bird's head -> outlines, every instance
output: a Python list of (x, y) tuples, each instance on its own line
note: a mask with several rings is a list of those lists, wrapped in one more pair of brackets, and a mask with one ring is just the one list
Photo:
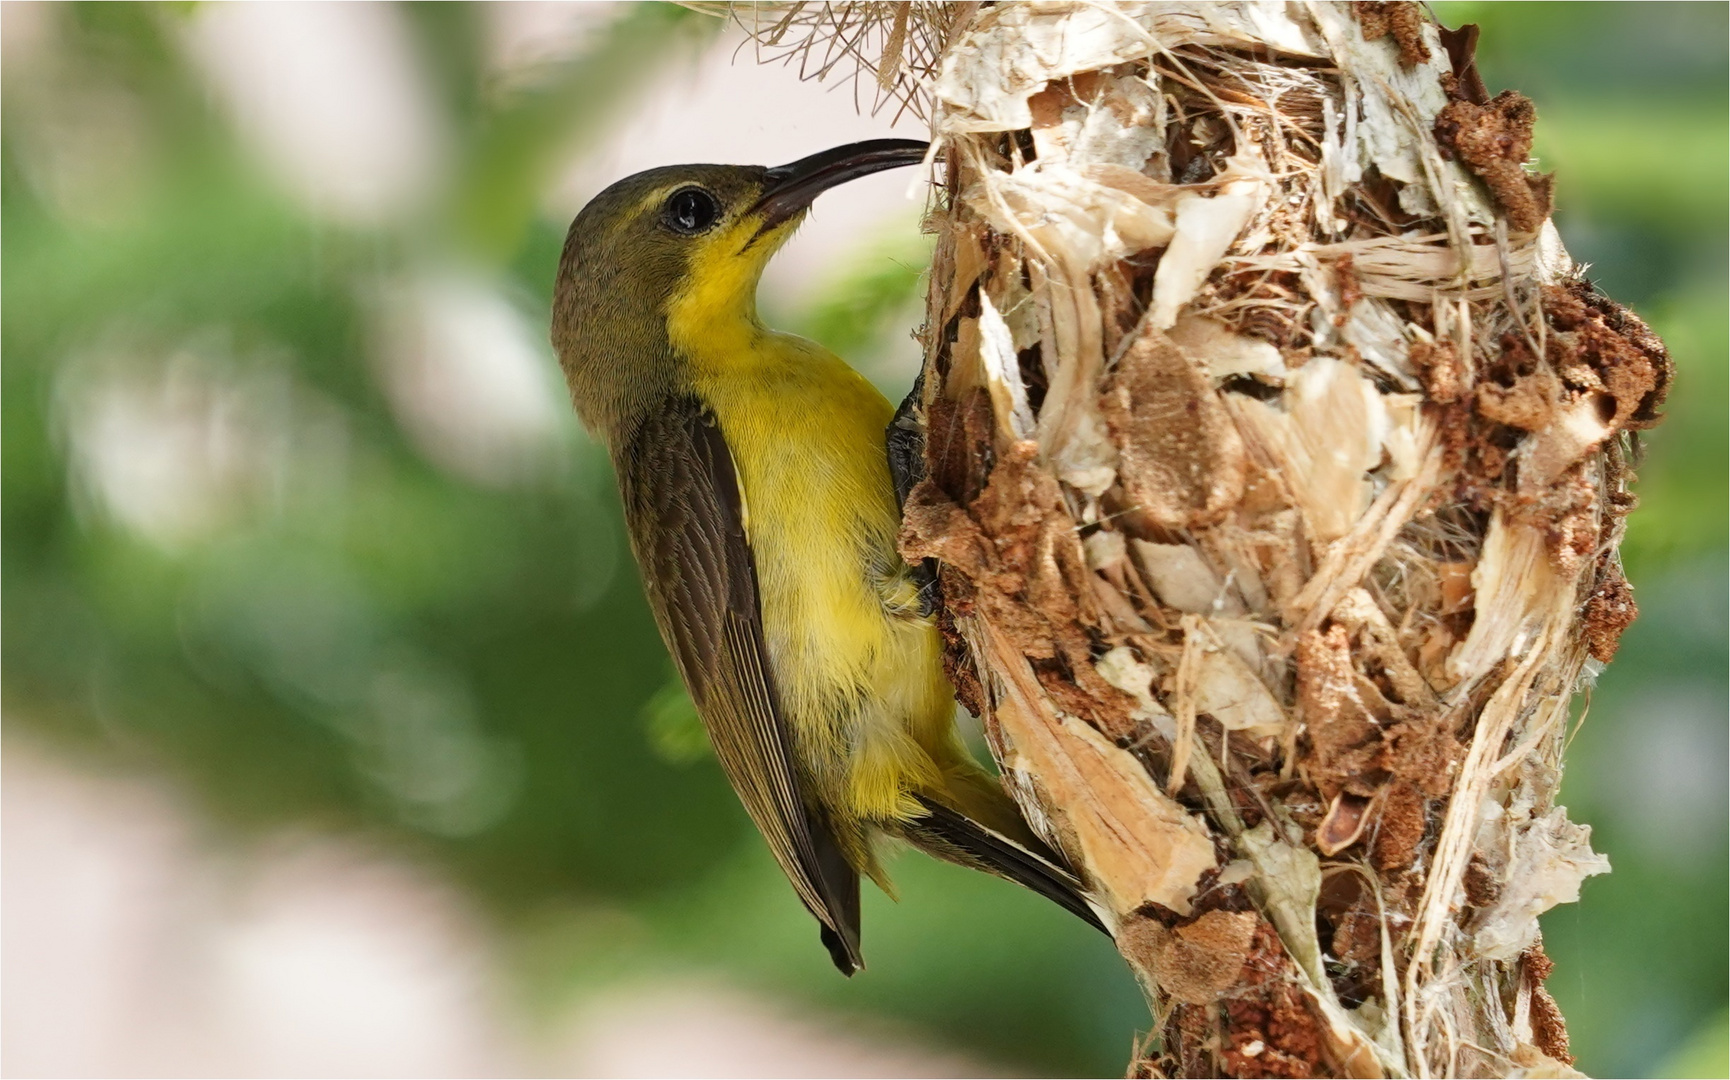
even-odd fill
[(555, 292), (552, 337), (579, 413), (590, 428), (605, 437), (661, 395), (678, 391), (681, 340), (735, 320), (755, 320), (755, 289), (766, 262), (791, 235), (816, 197), (827, 189), (871, 173), (918, 163), (926, 152), (926, 143), (888, 138), (842, 146), (782, 166), (678, 165), (648, 170), (620, 180), (593, 198), (573, 221), (564, 246)]

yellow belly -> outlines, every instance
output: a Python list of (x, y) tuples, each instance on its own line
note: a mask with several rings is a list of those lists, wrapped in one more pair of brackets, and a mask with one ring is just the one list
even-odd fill
[(758, 577), (765, 636), (785, 717), (794, 732), (801, 760), (824, 803), (878, 823), (913, 818), (921, 812), (908, 792), (937, 790), (962, 756), (953, 727), (953, 701), (942, 670), (940, 635), (911, 607), (914, 589), (894, 545), (899, 521), (882, 443), (892, 407), (869, 383), (832, 354), (803, 339), (763, 331), (746, 357), (735, 354), (723, 369), (698, 373), (698, 393), (711, 404), (733, 455)]

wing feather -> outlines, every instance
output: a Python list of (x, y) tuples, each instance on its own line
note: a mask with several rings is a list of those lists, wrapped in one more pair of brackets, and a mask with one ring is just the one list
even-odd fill
[(630, 534), (657, 623), (700, 714), (726, 775), (804, 904), (825, 925), (823, 937), (837, 966), (848, 975), (859, 968), (859, 878), (843, 855), (822, 812), (805, 794), (765, 648), (755, 566), (743, 525), (740, 495), (731, 454), (713, 417), (694, 398), (672, 398), (650, 414), (614, 456)]

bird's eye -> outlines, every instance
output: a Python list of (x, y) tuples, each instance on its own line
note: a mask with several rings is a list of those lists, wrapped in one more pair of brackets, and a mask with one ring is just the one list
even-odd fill
[(674, 193), (665, 203), (663, 217), (668, 226), (677, 232), (688, 235), (695, 235), (713, 226), (720, 216), (721, 208), (714, 197), (701, 188), (686, 188)]

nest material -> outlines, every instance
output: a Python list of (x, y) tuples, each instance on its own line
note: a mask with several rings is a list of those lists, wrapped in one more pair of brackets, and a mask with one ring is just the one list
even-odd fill
[(1534, 111), (1518, 94), (1489, 98), (1471, 62), (1472, 33), (1439, 31), (1414, 4), (1038, 3), (990, 6), (776, 5), (771, 46), (802, 26), (799, 49), (855, 58), (928, 109), (947, 185), (930, 222), (939, 234), (924, 332), (927, 475), (908, 498), (902, 552), (939, 561), (951, 666), (1029, 820), (1069, 855), (1116, 916), (1118, 945), (1144, 981), (1157, 1019), (1140, 1072), (1189, 1075), (1569, 1075), (1565, 1028), (1549, 994), (1536, 917), (1609, 867), (1555, 802), (1569, 703), (1636, 612), (1616, 556), (1628, 495), (1627, 441), (1655, 421), (1672, 372), (1661, 342), (1577, 274), (1549, 221), (1551, 183), (1527, 168)]
[(754, 42), (759, 63), (797, 66), (799, 79), (823, 81), (839, 74), (853, 83), (857, 105), (864, 106), (858, 95), (863, 79), (871, 83), (869, 111), (873, 116), (892, 103), (897, 117), (905, 110), (927, 119), (928, 90), (943, 57), (958, 31), (980, 5), (976, 3), (900, 2), (851, 2), (733, 3), (726, 0), (685, 0), (682, 6), (735, 20)]

